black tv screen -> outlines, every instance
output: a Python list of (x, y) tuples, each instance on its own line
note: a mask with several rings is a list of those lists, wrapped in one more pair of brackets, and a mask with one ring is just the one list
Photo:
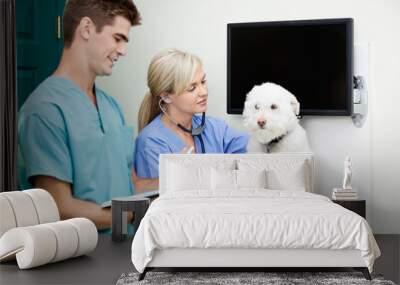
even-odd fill
[(255, 86), (266, 82), (271, 82), (281, 85), (295, 95), (299, 101), (301, 106), (300, 115), (351, 115), (352, 111), (353, 57), (353, 20), (349, 18), (342, 19), (303, 20), (293, 21), (266, 22), (248, 23), (236, 23), (228, 24), (228, 31), (227, 110), (229, 114), (242, 114), (246, 94)]

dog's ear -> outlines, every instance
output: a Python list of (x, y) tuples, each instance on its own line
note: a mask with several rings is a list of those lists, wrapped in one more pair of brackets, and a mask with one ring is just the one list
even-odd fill
[(298, 116), (300, 111), (300, 104), (297, 99), (293, 94), (289, 93), (290, 104), (291, 104), (293, 111), (296, 116)]

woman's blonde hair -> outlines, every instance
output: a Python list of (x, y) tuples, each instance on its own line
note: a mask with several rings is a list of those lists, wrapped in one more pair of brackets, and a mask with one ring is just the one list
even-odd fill
[(183, 93), (193, 79), (197, 70), (202, 65), (201, 61), (197, 56), (175, 49), (169, 49), (161, 52), (154, 56), (148, 69), (147, 82), (149, 90), (142, 101), (139, 111), (138, 118), (139, 132), (156, 117), (161, 112), (159, 104), (161, 98), (160, 95), (164, 93), (175, 94), (179, 95)]

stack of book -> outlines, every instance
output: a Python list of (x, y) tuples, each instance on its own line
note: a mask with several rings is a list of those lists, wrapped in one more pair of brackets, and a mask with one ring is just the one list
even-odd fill
[(357, 200), (358, 198), (358, 193), (354, 189), (350, 189), (334, 188), (333, 191), (332, 195), (332, 199), (337, 200)]

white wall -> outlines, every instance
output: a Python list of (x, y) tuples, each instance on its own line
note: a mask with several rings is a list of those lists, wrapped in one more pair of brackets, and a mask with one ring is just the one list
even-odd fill
[(400, 169), (398, 161), (400, 157), (400, 136), (397, 128), (400, 114), (394, 107), (400, 105), (400, 87), (397, 83), (400, 78), (400, 0), (358, 0), (354, 1), (342, 0), (329, 1), (313, 0), (300, 1), (292, 0), (224, 0), (139, 0), (135, 1), (142, 16), (142, 26), (133, 28), (127, 56), (118, 63), (112, 77), (100, 79), (97, 83), (121, 102), (128, 122), (137, 127), (137, 113), (139, 105), (147, 89), (146, 82), (146, 71), (152, 56), (163, 48), (176, 47), (196, 54), (202, 58), (209, 85), (209, 104), (208, 111), (210, 115), (222, 117), (232, 126), (242, 129), (241, 116), (226, 115), (226, 37), (227, 31), (226, 24), (232, 22), (241, 22), (350, 17), (354, 18), (354, 34), (355, 42), (366, 42), (370, 44), (369, 115), (365, 125), (361, 129), (354, 127), (349, 117), (308, 117), (301, 120), (308, 133), (311, 146), (317, 159), (317, 174), (316, 187), (319, 193), (329, 196), (332, 188), (341, 184), (344, 158), (348, 154), (352, 156), (354, 168), (353, 186), (358, 188), (361, 198), (367, 199), (367, 215), (375, 233), (400, 233)]

